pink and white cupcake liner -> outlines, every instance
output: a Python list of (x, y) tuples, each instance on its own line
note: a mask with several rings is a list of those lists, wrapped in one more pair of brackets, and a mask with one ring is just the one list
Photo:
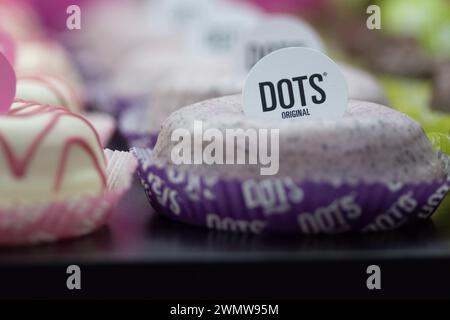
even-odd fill
[(82, 236), (91, 233), (105, 225), (111, 212), (131, 185), (134, 172), (136, 168), (136, 159), (128, 152), (113, 151), (106, 149), (105, 154), (107, 161), (107, 190), (99, 194), (79, 197), (71, 199), (49, 202), (20, 204), (11, 208), (0, 208), (0, 246), (6, 246), (25, 245), (50, 242)]

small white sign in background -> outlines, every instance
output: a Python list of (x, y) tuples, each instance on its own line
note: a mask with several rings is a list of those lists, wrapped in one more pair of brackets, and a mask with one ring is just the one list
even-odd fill
[(240, 72), (245, 74), (262, 58), (268, 54), (277, 50), (289, 47), (309, 47), (320, 51), (325, 52), (325, 47), (318, 33), (305, 22), (299, 19), (283, 15), (271, 16), (266, 17), (245, 32), (242, 36), (236, 50), (236, 56), (238, 63), (238, 67)]

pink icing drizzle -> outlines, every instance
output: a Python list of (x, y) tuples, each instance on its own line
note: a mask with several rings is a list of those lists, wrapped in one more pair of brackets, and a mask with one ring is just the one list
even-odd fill
[[(75, 117), (86, 123), (93, 131), (97, 140), (98, 146), (102, 146), (98, 135), (95, 130), (89, 122), (81, 116), (67, 111), (66, 109), (46, 106), (40, 106), (34, 110), (24, 113), (17, 113), (31, 107), (35, 107), (35, 104), (30, 103), (10, 111), (7, 116), (12, 117), (28, 117), (36, 115), (43, 112), (52, 112), (54, 115), (45, 126), (40, 133), (38, 133), (27, 150), (24, 157), (20, 159), (15, 155), (11, 147), (0, 132), (0, 147), (2, 147), (12, 174), (19, 179), (25, 176), (35, 154), (43, 140), (63, 116)], [(54, 185), (54, 191), (59, 192), (65, 174), (65, 170), (68, 154), (72, 146), (80, 146), (85, 153), (91, 158), (104, 188), (106, 185), (106, 176), (99, 163), (91, 146), (80, 137), (69, 137), (64, 143), (62, 155), (58, 167)], [(103, 161), (106, 161), (104, 157), (103, 155)]]
[(35, 75), (27, 75), (25, 76), (21, 76), (17, 79), (20, 80), (27, 80), (32, 81), (39, 82), (45, 85), (57, 98), (60, 104), (64, 107), (69, 108), (68, 103), (68, 102), (64, 96), (64, 94), (50, 81), (43, 76)]

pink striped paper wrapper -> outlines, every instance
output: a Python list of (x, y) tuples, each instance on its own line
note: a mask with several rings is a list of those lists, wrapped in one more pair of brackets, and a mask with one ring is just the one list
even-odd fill
[(113, 151), (106, 149), (105, 154), (107, 161), (107, 190), (99, 194), (79, 197), (56, 202), (19, 204), (13, 208), (0, 208), (0, 246), (10, 246), (36, 244), (46, 242), (50, 242), (83, 236), (93, 232), (105, 225), (110, 213), (131, 185), (134, 172), (137, 164), (135, 158), (128, 152)]

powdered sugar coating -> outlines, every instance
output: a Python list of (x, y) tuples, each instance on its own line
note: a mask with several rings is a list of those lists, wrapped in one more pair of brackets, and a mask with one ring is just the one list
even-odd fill
[[(227, 129), (273, 128), (280, 129), (280, 167), (277, 176), (305, 180), (338, 182), (348, 182), (357, 181), (390, 183), (397, 182), (409, 183), (414, 182), (423, 182), (443, 178), (445, 173), (436, 153), (419, 124), (404, 114), (378, 104), (359, 101), (350, 101), (345, 115), (342, 119), (301, 121), (297, 120), (272, 121), (248, 118), (242, 112), (241, 95), (234, 95), (205, 101), (183, 108), (172, 114), (163, 124), (154, 152), (153, 161), (171, 165), (171, 150), (179, 141), (171, 142), (172, 131), (180, 127), (188, 129), (192, 136), (194, 120), (202, 120), (204, 129), (215, 128), (223, 132)], [(262, 179), (268, 177), (260, 175), (259, 165), (181, 165), (181, 167), (197, 174), (235, 179)], [(244, 150), (248, 152), (247, 143)]]

